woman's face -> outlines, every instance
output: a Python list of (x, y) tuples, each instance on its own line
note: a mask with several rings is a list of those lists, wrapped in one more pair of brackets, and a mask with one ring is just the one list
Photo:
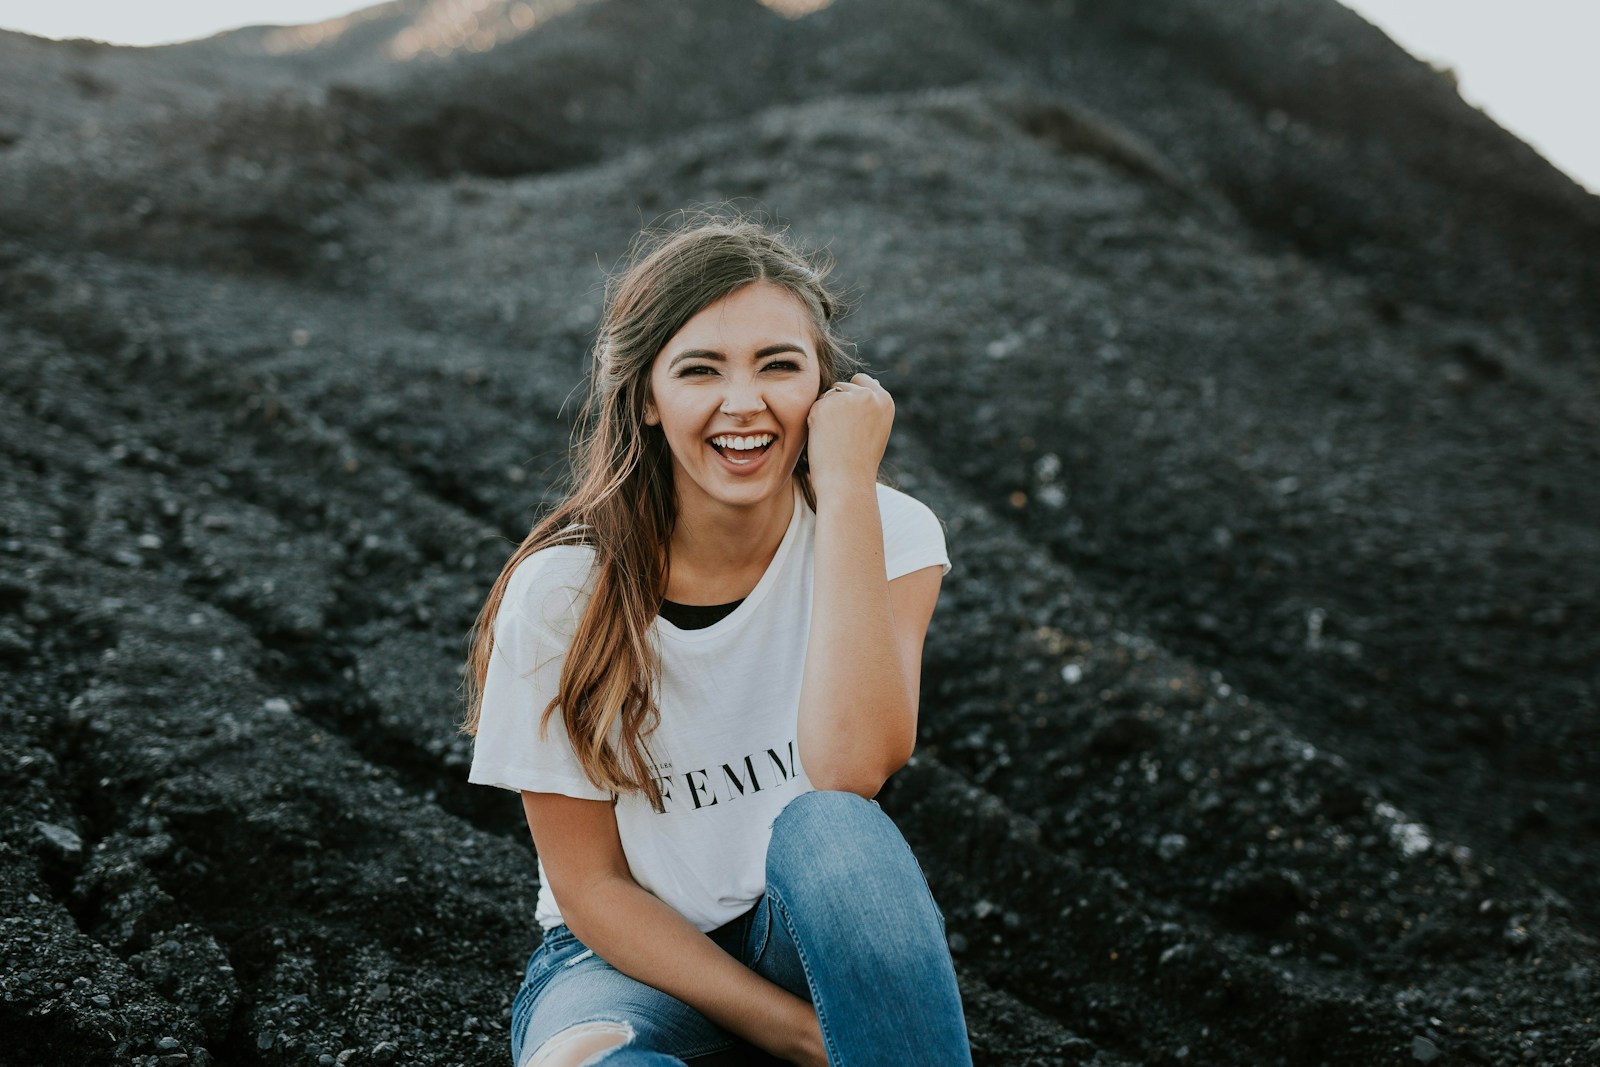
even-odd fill
[(806, 417), (821, 388), (821, 374), (811, 318), (803, 302), (789, 290), (768, 282), (754, 282), (703, 308), (669, 340), (652, 363), (645, 422), (661, 427), (671, 451), (675, 484), (680, 506), (712, 504), (746, 508), (790, 491), (792, 473), (806, 442)]

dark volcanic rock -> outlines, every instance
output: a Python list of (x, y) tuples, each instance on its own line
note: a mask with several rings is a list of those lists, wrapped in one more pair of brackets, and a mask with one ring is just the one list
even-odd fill
[(860, 301), (848, 328), (898, 401), (892, 473), (947, 521), (954, 561), (927, 646), (919, 755), (881, 798), (908, 835), (945, 910), (979, 1064), (1587, 1063), (1595, 1059), (1593, 886), (1600, 875), (1599, 657), (1600, 206), (1368, 25), (1326, 0), (1027, 3), (842, 0), (795, 21), (744, 0), (479, 5), (404, 0), (319, 27), (256, 30), (150, 51), (0, 34), (0, 559), (1, 1063), (500, 1063), (520, 964), (534, 944), (532, 857), (514, 801), (463, 784), (469, 745), (453, 732), (463, 636), (512, 539), (554, 491), (604, 274), (644, 218), (730, 196), (775, 212), (830, 248)]

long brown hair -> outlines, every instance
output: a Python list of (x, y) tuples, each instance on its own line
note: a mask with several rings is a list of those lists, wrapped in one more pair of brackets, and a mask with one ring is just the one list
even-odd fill
[[(661, 430), (644, 422), (651, 366), (664, 345), (699, 311), (749, 284), (762, 280), (785, 287), (803, 303), (812, 318), (823, 391), (852, 372), (857, 363), (833, 328), (843, 304), (825, 280), (832, 263), (823, 253), (805, 251), (780, 232), (742, 215), (716, 210), (686, 216), (679, 226), (640, 234), (623, 269), (610, 279), (593, 355), (588, 399), (575, 428), (570, 487), (562, 502), (537, 522), (501, 571), (473, 627), (466, 673), (468, 708), (462, 731), (476, 734), (494, 637), (495, 620), (514, 569), (535, 551), (558, 544), (585, 544), (594, 550), (589, 597), (565, 655), (557, 693), (541, 712), (541, 734), (558, 708), (583, 771), (597, 787), (619, 794), (642, 790), (656, 810), (662, 805), (646, 740), (660, 719), (653, 695), (661, 664), (649, 630), (662, 600), (677, 509), (669, 449)], [(816, 505), (803, 456), (794, 475), (808, 503)]]

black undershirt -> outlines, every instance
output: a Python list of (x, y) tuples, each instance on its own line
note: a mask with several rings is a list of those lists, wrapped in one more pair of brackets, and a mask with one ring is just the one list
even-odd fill
[(691, 630), (709, 627), (729, 615), (743, 602), (743, 598), (729, 603), (714, 605), (690, 605), (682, 604), (663, 598), (658, 615), (680, 629)]

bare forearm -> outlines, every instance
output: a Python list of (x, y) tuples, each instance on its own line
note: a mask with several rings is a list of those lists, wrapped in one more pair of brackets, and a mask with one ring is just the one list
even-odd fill
[(821, 788), (839, 788), (873, 796), (887, 776), (908, 759), (915, 741), (915, 702), (900, 658), (883, 555), (883, 537), (875, 484), (869, 483), (819, 489), (812, 614), (800, 704), (798, 740), (809, 778)]
[(732, 957), (670, 907), (628, 878), (610, 878), (584, 889), (581, 907), (564, 907), (565, 917), (578, 938), (617, 970), (683, 1001), (723, 1028), (783, 1058), (796, 1060), (818, 1028), (811, 1003), (773, 984)]

